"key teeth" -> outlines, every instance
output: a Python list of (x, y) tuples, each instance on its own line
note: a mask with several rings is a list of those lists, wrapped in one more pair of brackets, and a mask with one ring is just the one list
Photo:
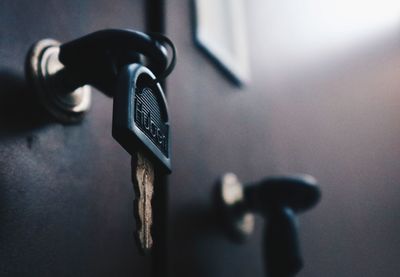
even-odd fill
[[(136, 199), (134, 199), (133, 204), (134, 202), (133, 214), (134, 212), (135, 221), (136, 227), (135, 225), (134, 236), (135, 240), (139, 250), (140, 254), (145, 255), (146, 253), (144, 248), (143, 247), (140, 237), (140, 232), (143, 227), (142, 228), (141, 218), (138, 211), (138, 202), (140, 202)], [(136, 197), (138, 197), (137, 195)]]
[[(144, 157), (139, 154), (132, 158), (132, 181), (135, 193), (134, 206), (134, 214), (136, 222), (135, 238), (138, 244), (139, 248), (141, 254), (146, 254), (150, 252), (152, 247), (153, 241), (151, 236), (152, 218), (151, 203), (153, 193), (154, 171), (151, 165)], [(146, 200), (151, 202), (147, 204)], [(140, 174), (144, 174), (141, 177)], [(147, 226), (148, 230), (145, 230)]]

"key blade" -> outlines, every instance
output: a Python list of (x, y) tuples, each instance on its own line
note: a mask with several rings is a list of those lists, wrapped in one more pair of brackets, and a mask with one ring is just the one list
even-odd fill
[(136, 155), (132, 157), (132, 180), (136, 197), (135, 202), (135, 214), (137, 226), (136, 232), (136, 236), (141, 252), (145, 254), (150, 252), (152, 248), (153, 242), (151, 231), (153, 221), (152, 208), (152, 199), (154, 191), (154, 168), (151, 162), (142, 153), (138, 152)]

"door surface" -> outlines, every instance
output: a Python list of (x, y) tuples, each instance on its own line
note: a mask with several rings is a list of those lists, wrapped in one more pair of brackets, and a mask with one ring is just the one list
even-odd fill
[(97, 30), (107, 28), (129, 28), (146, 31), (146, 1), (19, 1), (1, 0), (0, 8), (0, 276), (150, 276), (193, 277), (198, 276), (223, 277), (264, 276), (261, 254), (262, 219), (257, 217), (255, 233), (246, 244), (231, 244), (220, 229), (212, 202), (212, 193), (216, 179), (226, 172), (235, 172), (243, 182), (258, 180), (268, 175), (294, 173), (310, 173), (319, 180), (323, 193), (322, 201), (315, 209), (300, 217), (300, 236), (306, 265), (300, 276), (398, 276), (400, 271), (399, 209), (400, 149), (400, 48), (396, 14), (400, 8), (392, 1), (337, 1), (305, 0), (301, 5), (296, 1), (245, 0), (251, 75), (251, 81), (241, 89), (231, 83), (193, 43), (192, 1), (165, 0), (165, 27), (163, 23), (162, 1), (153, 1), (153, 30), (165, 30), (178, 49), (178, 65), (166, 82), (172, 123), (173, 173), (168, 179), (168, 186), (161, 187), (157, 199), (158, 221), (165, 223), (156, 242), (164, 248), (154, 259), (138, 255), (132, 234), (135, 226), (132, 216), (133, 189), (130, 183), (130, 157), (111, 137), (112, 100), (95, 90), (92, 109), (81, 124), (66, 126), (55, 122), (37, 110), (23, 76), (24, 59), (31, 43), (48, 36), (64, 42)]
[(139, 256), (133, 237), (134, 223), (132, 215), (134, 193), (130, 181), (130, 159), (126, 152), (111, 138), (112, 100), (99, 92), (94, 91), (91, 111), (81, 124), (69, 126), (59, 124), (38, 112), (29, 97), (33, 92), (24, 85), (24, 58), (31, 44), (40, 39), (49, 37), (65, 42), (94, 31), (106, 28), (130, 28), (145, 31), (145, 9), (143, 1), (0, 1), (0, 184), (0, 276), (151, 276), (151, 258)]

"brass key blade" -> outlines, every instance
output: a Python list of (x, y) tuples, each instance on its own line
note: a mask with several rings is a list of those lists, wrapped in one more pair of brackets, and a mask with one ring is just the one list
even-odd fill
[(154, 189), (154, 168), (150, 161), (141, 153), (138, 152), (136, 157), (132, 157), (132, 181), (134, 185), (134, 190), (136, 195), (135, 204), (135, 214), (137, 226), (136, 235), (139, 242), (139, 247), (144, 254), (150, 252), (153, 244), (151, 233), (151, 229), (153, 220), (152, 215), (152, 203), (151, 205)]

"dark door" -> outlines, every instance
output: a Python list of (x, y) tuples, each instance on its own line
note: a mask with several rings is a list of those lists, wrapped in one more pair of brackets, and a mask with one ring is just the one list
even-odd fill
[(151, 276), (151, 258), (140, 256), (135, 246), (133, 213), (133, 190), (130, 181), (130, 158), (111, 136), (112, 100), (101, 93), (94, 91), (91, 111), (81, 124), (68, 126), (57, 123), (37, 112), (34, 103), (26, 99), (33, 92), (24, 85), (24, 59), (31, 44), (40, 39), (49, 37), (65, 42), (97, 30), (107, 28), (130, 28), (145, 31), (145, 10), (144, 1), (0, 1), (0, 8), (0, 189), (0, 276)]
[[(95, 91), (92, 110), (81, 124), (68, 126), (57, 123), (37, 111), (23, 79), (24, 58), (31, 43), (48, 36), (64, 42), (105, 27), (145, 30), (145, 1), (14, 1), (2, 0), (0, 7), (0, 276), (151, 276), (152, 271), (164, 276), (263, 276), (261, 253), (262, 220), (258, 217), (255, 233), (245, 245), (230, 243), (218, 227), (211, 195), (216, 179), (225, 172), (235, 172), (244, 182), (257, 180), (267, 175), (303, 172), (313, 174), (322, 185), (323, 199), (315, 210), (301, 217), (301, 239), (306, 266), (299, 276), (398, 276), (400, 244), (398, 237), (400, 229), (399, 209), (400, 145), (399, 103), (400, 99), (398, 30), (394, 21), (387, 20), (399, 7), (372, 3), (360, 6), (359, 1), (332, 1), (308, 0), (302, 5), (293, 1), (245, 1), (251, 74), (251, 81), (241, 89), (234, 85), (193, 45), (191, 1), (165, 1), (165, 29), (179, 50), (177, 67), (167, 82), (168, 100), (171, 112), (173, 143), (173, 172), (157, 201), (158, 216), (165, 224), (158, 241), (167, 252), (159, 252), (155, 262), (138, 254), (133, 239), (132, 199), (134, 194), (130, 182), (129, 156), (111, 137), (112, 100)], [(156, 1), (153, 30), (162, 29), (162, 15), (157, 7), (163, 1)]]

